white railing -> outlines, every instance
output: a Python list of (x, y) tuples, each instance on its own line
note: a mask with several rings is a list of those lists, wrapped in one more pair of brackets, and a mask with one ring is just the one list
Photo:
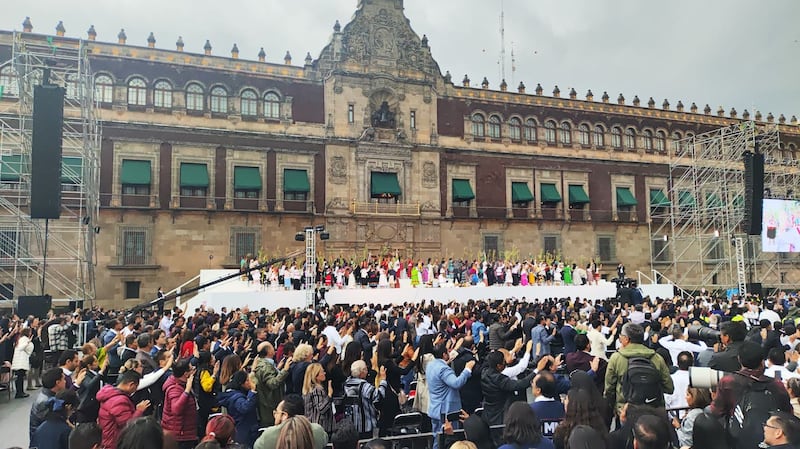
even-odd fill
[(652, 284), (659, 284), (658, 280), (662, 280), (669, 284), (670, 284), (677, 288), (682, 298), (687, 299), (693, 298), (693, 295), (679, 286), (660, 272), (657, 270), (653, 269), (649, 272), (653, 275), (651, 277), (641, 271), (636, 270), (637, 276), (638, 286), (643, 284), (643, 279), (647, 281)]

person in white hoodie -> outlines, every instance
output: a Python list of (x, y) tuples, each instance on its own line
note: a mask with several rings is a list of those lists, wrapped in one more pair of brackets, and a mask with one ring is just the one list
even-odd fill
[(11, 369), (16, 377), (15, 382), (16, 393), (15, 398), (25, 398), (31, 396), (25, 392), (25, 378), (28, 371), (30, 371), (30, 357), (34, 350), (34, 345), (31, 339), (31, 328), (25, 328), (20, 331), (20, 336), (15, 347), (13, 356)]

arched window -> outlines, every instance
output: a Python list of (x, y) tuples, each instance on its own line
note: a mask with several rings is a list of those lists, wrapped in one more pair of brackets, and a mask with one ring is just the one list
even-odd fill
[(19, 94), (19, 88), (16, 73), (12, 66), (8, 65), (0, 69), (0, 86), (2, 86), (4, 91), (4, 96), (17, 97)]
[(796, 145), (794, 143), (790, 143), (788, 146), (789, 155), (788, 156), (791, 160), (795, 160), (797, 157), (796, 151), (797, 151)]
[(537, 142), (537, 122), (533, 119), (527, 119), (525, 123), (525, 140), (528, 142)]
[(106, 75), (98, 75), (95, 79), (95, 99), (101, 103), (113, 103), (113, 82), (112, 78)]
[(655, 141), (655, 147), (656, 151), (660, 152), (664, 152), (666, 147), (666, 143), (665, 145), (666, 140), (665, 133), (662, 131), (658, 131), (656, 132)]
[(556, 144), (556, 125), (554, 121), (547, 121), (545, 124), (545, 139), (548, 144)]
[(213, 113), (228, 114), (228, 93), (225, 87), (217, 86), (211, 89), (210, 95), (211, 111)]
[(199, 84), (193, 83), (187, 87), (186, 94), (186, 106), (187, 110), (196, 111), (204, 111), (205, 106), (204, 103), (204, 90)]
[(636, 134), (634, 129), (632, 128), (627, 128), (625, 132), (625, 145), (627, 149), (635, 149), (636, 147)]
[(154, 106), (158, 108), (167, 108), (167, 109), (172, 107), (172, 85), (167, 81), (161, 80), (154, 83)]
[(644, 144), (645, 150), (653, 150), (654, 145), (653, 142), (653, 135), (651, 131), (646, 129), (643, 133)]
[(581, 124), (579, 127), (579, 141), (581, 145), (585, 146), (589, 146), (591, 143), (590, 133), (589, 126), (585, 124)]
[(509, 134), (512, 141), (521, 141), (522, 124), (519, 118), (514, 117), (509, 120)]
[(272, 92), (267, 92), (264, 97), (264, 116), (267, 118), (271, 118), (275, 119), (280, 118), (280, 97), (276, 93)]
[(480, 138), (485, 137), (485, 120), (482, 114), (477, 113), (472, 115), (472, 131), (473, 137)]
[(594, 128), (594, 143), (595, 147), (600, 148), (604, 147), (604, 132), (605, 132), (602, 126), (598, 125), (597, 124)]
[(620, 128), (618, 127), (613, 127), (611, 131), (612, 145), (612, 147), (617, 149), (622, 148), (622, 132)]
[(128, 83), (128, 104), (138, 106), (146, 106), (146, 97), (147, 91), (146, 84), (144, 80), (140, 78), (132, 78)]
[(257, 116), (257, 96), (255, 92), (251, 90), (246, 90), (241, 93), (241, 103), (240, 107), (242, 116), (246, 116), (253, 117)]
[(493, 139), (497, 139), (501, 138), (501, 121), (500, 117), (496, 115), (492, 115), (489, 119), (489, 125), (488, 129), (489, 133), (489, 137)]
[(567, 122), (562, 122), (560, 130), (560, 142), (565, 145), (571, 145), (571, 125)]

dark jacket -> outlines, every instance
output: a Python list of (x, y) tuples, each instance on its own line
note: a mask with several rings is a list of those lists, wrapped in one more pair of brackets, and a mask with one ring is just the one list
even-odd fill
[(573, 326), (569, 325), (564, 325), (560, 331), (564, 346), (564, 354), (568, 354), (572, 353), (576, 351), (575, 338), (577, 336), (577, 332)]
[[(462, 389), (459, 391), (462, 404), (462, 408), (470, 414), (474, 413), (474, 410), (480, 407), (483, 396), (481, 392), (481, 365), (476, 363), (471, 375)], [(473, 360), (478, 361), (470, 350), (464, 348), (460, 348), (457, 355), (453, 360), (451, 364), (455, 374), (458, 376), (463, 372), (467, 363)]]
[(530, 386), (531, 380), (535, 377), (535, 373), (531, 373), (527, 376), (518, 380), (514, 380), (497, 371), (494, 367), (484, 367), (481, 373), (481, 388), (484, 399), (484, 411), (482, 416), (490, 426), (503, 424), (503, 420), (505, 411), (511, 404), (515, 396), (514, 393), (519, 390), (523, 390)]
[(255, 441), (258, 436), (258, 432), (259, 426), (257, 408), (258, 404), (258, 397), (256, 393), (252, 391), (245, 392), (241, 390), (233, 389), (229, 389), (221, 393), (218, 397), (220, 405), (226, 408), (227, 412), (235, 421), (235, 441), (248, 447), (253, 447)]
[(96, 374), (88, 370), (86, 376), (78, 392), (79, 404), (74, 416), (77, 423), (83, 423), (96, 422), (98, 417), (100, 405), (96, 398), (96, 396), (100, 389), (105, 378), (101, 372)]
[(717, 370), (729, 372), (734, 372), (742, 368), (738, 359), (739, 349), (743, 342), (732, 342), (726, 347), (724, 351), (715, 353), (711, 358), (709, 365), (710, 368)]
[(42, 388), (35, 398), (31, 408), (29, 419), (29, 438), (32, 443), (34, 434), (39, 425), (43, 423), (48, 412), (48, 408), (47, 401), (56, 395), (50, 389)]
[(31, 443), (31, 447), (35, 447), (39, 449), (69, 449), (69, 437), (71, 428), (66, 421), (59, 419), (48, 419), (41, 424), (35, 432)]

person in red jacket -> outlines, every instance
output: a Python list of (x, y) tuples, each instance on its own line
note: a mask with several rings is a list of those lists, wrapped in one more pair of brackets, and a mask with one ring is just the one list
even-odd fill
[(197, 401), (193, 394), (192, 389), (196, 369), (190, 365), (188, 359), (182, 359), (173, 366), (173, 374), (165, 383), (163, 387), (164, 393), (164, 404), (161, 424), (165, 433), (171, 434), (178, 444), (179, 449), (191, 449), (195, 447), (198, 438), (197, 423), (198, 419), (197, 406)]
[(98, 422), (102, 430), (102, 445), (104, 449), (116, 449), (117, 441), (120, 431), (130, 420), (140, 417), (150, 405), (149, 399), (142, 401), (134, 406), (131, 395), (137, 391), (141, 375), (133, 370), (123, 372), (119, 377), (116, 386), (106, 385), (95, 395), (100, 405)]

